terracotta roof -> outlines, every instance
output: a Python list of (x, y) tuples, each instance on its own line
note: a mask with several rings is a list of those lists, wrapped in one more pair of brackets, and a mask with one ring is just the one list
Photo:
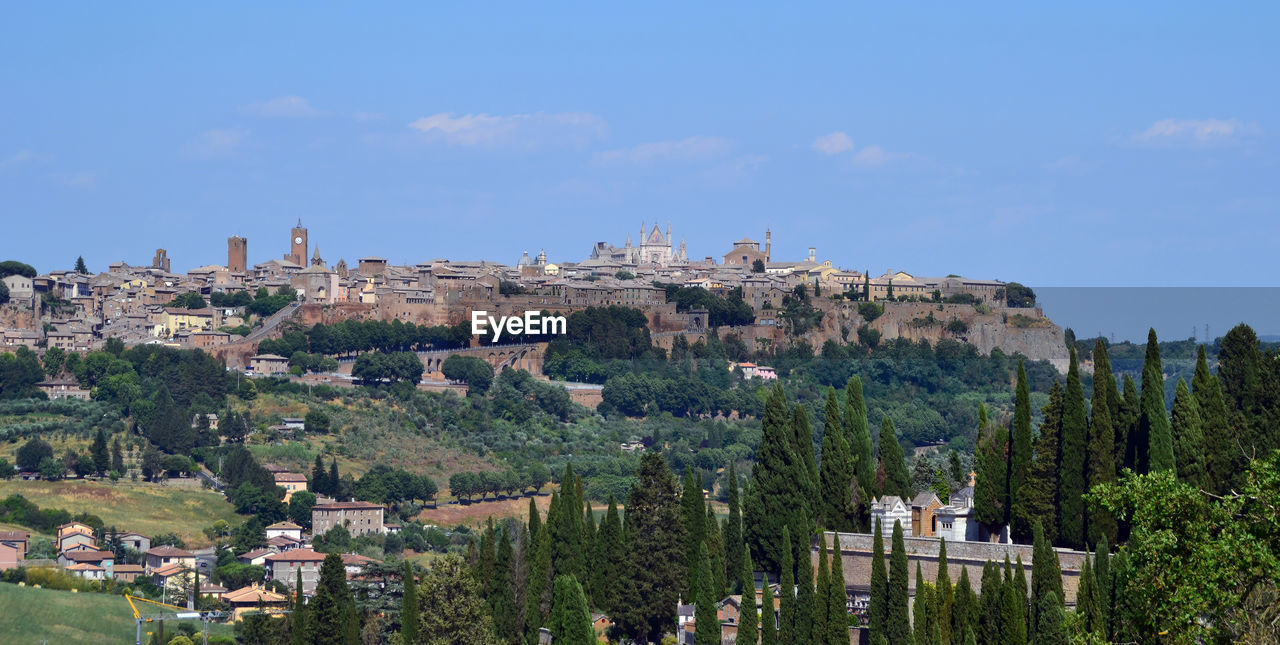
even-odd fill
[(266, 527), (266, 530), (301, 530), (302, 527), (290, 521), (282, 521), (284, 522), (279, 522)]
[(114, 553), (110, 551), (86, 550), (78, 550), (63, 553), (63, 557), (69, 560), (77, 562), (96, 562), (109, 559), (114, 559)]
[(30, 535), (28, 532), (18, 531), (0, 531), (0, 541), (25, 541), (29, 539)]
[(317, 504), (313, 506), (313, 510), (332, 510), (355, 509), (380, 509), (385, 508), (378, 504), (360, 501), (354, 501), (350, 502), (336, 502), (321, 504)]
[(271, 549), (262, 548), (247, 552), (236, 557), (242, 559), (251, 560), (275, 553), (277, 552)]
[(113, 572), (117, 574), (124, 573), (143, 573), (145, 570), (143, 566), (134, 564), (118, 564), (113, 567)]
[(345, 553), (341, 555), (344, 565), (349, 566), (361, 566), (379, 561), (372, 558), (357, 554)]
[(275, 562), (279, 561), (286, 562), (304, 562), (313, 561), (317, 562), (325, 560), (326, 554), (319, 553), (311, 549), (296, 549), (280, 553), (276, 553), (267, 557), (267, 561)]
[(182, 573), (183, 571), (190, 570), (177, 563), (171, 564), (153, 571), (153, 575), (157, 575), (163, 577), (170, 577)]
[(106, 569), (102, 567), (87, 563), (79, 563), (65, 567), (70, 571), (102, 571)]
[(274, 547), (290, 547), (301, 544), (301, 541), (284, 535), (271, 538), (267, 541), (267, 544)]
[(306, 482), (307, 480), (304, 474), (283, 472), (274, 474), (275, 481), (279, 482), (283, 481), (288, 482)]
[(151, 555), (163, 557), (185, 557), (183, 558), (195, 557), (194, 553), (168, 545), (161, 546), (152, 548), (146, 551), (146, 555)]
[(285, 596), (268, 590), (262, 587), (254, 585), (229, 592), (223, 595), (223, 600), (232, 603), (252, 603), (256, 604), (260, 601), (266, 603), (280, 603), (287, 602)]

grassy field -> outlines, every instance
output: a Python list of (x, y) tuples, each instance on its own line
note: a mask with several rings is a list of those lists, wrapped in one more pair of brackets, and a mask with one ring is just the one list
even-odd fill
[[(0, 607), (7, 609), (0, 612), (0, 641), (7, 643), (63, 643), (130, 643), (134, 641), (136, 625), (129, 604), (122, 596), (94, 593), (76, 593), (4, 584), (0, 584)], [(210, 635), (232, 635), (232, 628), (228, 625), (211, 625)], [(174, 619), (165, 622), (166, 634), (176, 633), (179, 620)], [(143, 627), (145, 641), (145, 632), (159, 629), (154, 622)]]
[(118, 483), (73, 480), (55, 482), (10, 480), (0, 482), (0, 498), (15, 494), (21, 494), (42, 508), (58, 508), (74, 513), (84, 511), (98, 515), (109, 526), (153, 536), (170, 532), (175, 533), (190, 546), (208, 545), (202, 530), (221, 518), (234, 525), (242, 521), (222, 495), (208, 490), (122, 481)]

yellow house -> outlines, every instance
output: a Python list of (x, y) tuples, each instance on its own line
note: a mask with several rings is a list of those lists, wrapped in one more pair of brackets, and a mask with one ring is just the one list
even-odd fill
[(905, 296), (927, 297), (927, 286), (910, 274), (903, 271), (887, 272), (882, 276), (870, 279), (870, 295), (873, 300), (883, 299), (887, 297), (891, 288), (894, 299)]
[(159, 334), (170, 336), (179, 331), (188, 331), (211, 330), (215, 327), (215, 310), (208, 308), (198, 310), (166, 307), (162, 319), (162, 323), (158, 330)]
[(560, 272), (560, 268), (557, 264), (551, 263), (552, 264), (547, 264), (543, 267), (543, 271), (545, 275), (550, 276), (557, 276)]

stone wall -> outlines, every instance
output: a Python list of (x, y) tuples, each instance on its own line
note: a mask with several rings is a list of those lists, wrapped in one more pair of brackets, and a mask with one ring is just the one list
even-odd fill
[[(968, 568), (970, 584), (975, 592), (980, 592), (983, 566), (989, 559), (1003, 565), (1006, 555), (1013, 564), (1020, 555), (1029, 581), (1034, 549), (1029, 545), (1013, 545), (977, 542), (947, 542), (947, 558), (949, 575), (953, 584), (957, 582), (963, 569)], [(824, 538), (830, 543), (833, 535), (838, 535), (841, 544), (843, 570), (847, 587), (864, 591), (869, 589), (873, 546), (872, 534), (825, 533)], [(938, 570), (938, 555), (941, 539), (908, 537), (903, 540), (908, 554), (909, 592), (914, 595), (916, 563), (920, 563), (926, 580), (936, 581)], [(1061, 569), (1066, 603), (1074, 606), (1080, 570), (1087, 553), (1056, 548)], [(887, 566), (892, 542), (886, 537), (884, 545)], [(816, 566), (818, 552), (815, 545), (810, 553)]]

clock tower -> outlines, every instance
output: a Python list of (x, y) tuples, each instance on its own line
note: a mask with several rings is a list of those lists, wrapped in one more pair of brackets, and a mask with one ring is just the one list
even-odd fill
[(304, 266), (306, 261), (306, 250), (308, 247), (308, 236), (307, 229), (301, 226), (300, 217), (297, 225), (291, 229), (290, 240), (290, 253), (283, 258), (300, 266)]

